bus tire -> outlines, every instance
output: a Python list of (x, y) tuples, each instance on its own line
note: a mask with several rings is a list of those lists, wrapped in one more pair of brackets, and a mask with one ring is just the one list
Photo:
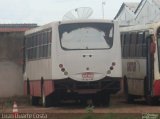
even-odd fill
[(53, 104), (53, 100), (52, 95), (45, 96), (43, 93), (43, 96), (41, 98), (42, 102), (41, 103), (43, 107), (49, 107), (53, 106), (52, 102)]
[(102, 105), (106, 107), (108, 107), (110, 104), (110, 96), (111, 95), (107, 94), (103, 96), (102, 97)]
[(128, 86), (127, 77), (125, 75), (123, 79), (124, 87), (124, 92), (127, 103), (132, 104), (130, 103), (134, 103), (134, 96), (130, 94), (129, 94), (128, 90)]
[(45, 99), (45, 107), (51, 107), (52, 105), (52, 98), (50, 96), (46, 96)]
[(31, 104), (34, 106), (39, 106), (40, 104), (40, 97), (32, 96), (31, 99)]
[(44, 95), (44, 93), (41, 99), (42, 101), (42, 106), (47, 107), (55, 106), (54, 105), (54, 101), (57, 105), (59, 103), (55, 102), (52, 94), (47, 96)]
[(45, 107), (51, 107), (52, 105), (51, 104), (51, 100), (47, 95), (46, 97), (42, 97), (42, 106)]
[(95, 94), (93, 98), (93, 105), (98, 106), (100, 106), (101, 101), (100, 100), (100, 96), (97, 94)]
[(124, 76), (123, 81), (123, 86), (124, 94), (128, 93), (128, 89), (127, 78), (128, 77)]
[(153, 106), (158, 104), (158, 100), (159, 101), (157, 97), (146, 96), (146, 100), (147, 104), (152, 106), (153, 104)]
[(87, 106), (87, 99), (85, 98), (81, 98), (80, 101), (80, 105), (85, 106)]
[(106, 93), (107, 92), (102, 92), (100, 96), (100, 102), (102, 106), (108, 107), (110, 104), (110, 94)]
[[(52, 105), (53, 107), (56, 107), (56, 106), (61, 106), (61, 99), (62, 99), (61, 96), (59, 94), (54, 94), (53, 92), (51, 95), (48, 97), (49, 99), (48, 101), (50, 102), (51, 105)], [(50, 97), (50, 98), (49, 97)]]
[(102, 92), (104, 93), (100, 92), (102, 93), (97, 93), (93, 98), (93, 104), (97, 106), (100, 106), (105, 107), (103, 106), (108, 107), (110, 104), (110, 94), (106, 93)]
[(127, 103), (131, 104), (134, 103), (134, 96), (129, 94), (126, 95)]

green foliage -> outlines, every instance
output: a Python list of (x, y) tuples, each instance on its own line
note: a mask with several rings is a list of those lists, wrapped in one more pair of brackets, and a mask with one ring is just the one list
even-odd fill
[(120, 114), (108, 113), (110, 114), (98, 114), (100, 115), (92, 113), (87, 113), (87, 114), (81, 117), (77, 118), (72, 118), (75, 119), (141, 119), (141, 117), (136, 116), (136, 117), (132, 115), (132, 116)]
[(109, 113), (111, 114), (106, 114), (101, 118), (98, 119), (140, 119), (138, 118), (133, 116), (129, 116), (124, 114), (125, 115), (121, 114), (117, 114)]
[(87, 106), (89, 107), (85, 107), (87, 108), (85, 109), (87, 113), (93, 113), (94, 107), (95, 106)]
[(4, 106), (7, 107), (12, 107), (13, 103), (11, 98), (9, 98), (5, 101)]

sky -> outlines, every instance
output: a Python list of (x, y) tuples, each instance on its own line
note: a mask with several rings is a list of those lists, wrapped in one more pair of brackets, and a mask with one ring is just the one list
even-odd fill
[[(61, 21), (64, 15), (68, 12), (74, 9), (84, 7), (88, 7), (93, 10), (93, 14), (89, 17), (95, 19), (100, 19), (104, 18), (106, 19), (110, 19), (110, 20), (114, 18), (121, 6), (123, 2), (139, 2), (142, 0), (0, 0), (0, 23), (36, 23), (39, 25), (47, 24), (48, 23), (54, 21)], [(105, 4), (102, 5), (102, 1), (104, 3), (105, 1)], [(104, 14), (103, 16), (103, 12), (104, 10)], [(103, 5), (103, 10), (102, 8)]]

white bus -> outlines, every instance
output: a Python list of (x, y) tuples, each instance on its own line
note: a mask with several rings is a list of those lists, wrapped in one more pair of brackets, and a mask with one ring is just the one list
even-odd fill
[(160, 97), (160, 21), (159, 23), (155, 23), (142, 25), (123, 27), (120, 28), (121, 33), (122, 53), (122, 70), (123, 68), (122, 74), (124, 78), (124, 89), (126, 96), (127, 101), (130, 103), (134, 101), (134, 99), (141, 97), (145, 97), (147, 103), (152, 105), (157, 103)]
[(104, 20), (88, 20), (82, 20), (66, 21), (49, 23), (49, 24), (29, 30), (25, 32), (25, 61), (24, 84), (24, 92), (32, 97), (32, 103), (35, 104), (39, 102), (39, 98), (41, 100), (43, 105), (48, 106), (58, 104), (62, 100), (72, 99), (84, 101), (91, 99), (96, 103), (102, 103), (106, 105), (109, 105), (110, 94), (115, 93), (120, 90), (120, 79), (122, 78), (121, 67), (121, 56), (120, 35), (119, 28), (117, 22)]

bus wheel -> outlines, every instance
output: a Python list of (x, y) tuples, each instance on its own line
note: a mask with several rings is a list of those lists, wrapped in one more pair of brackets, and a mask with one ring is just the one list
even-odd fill
[(129, 104), (134, 103), (134, 96), (129, 94), (126, 94), (126, 99), (128, 104), (129, 102)]
[(51, 98), (48, 96), (42, 96), (42, 102), (41, 102), (43, 107), (48, 107), (52, 106), (51, 103)]
[(148, 105), (157, 105), (159, 100), (158, 99), (157, 97), (146, 96), (146, 101)]
[(52, 95), (45, 96), (43, 92), (41, 99), (41, 105), (44, 107), (51, 107), (52, 105), (52, 100), (53, 102)]
[(45, 99), (45, 107), (51, 107), (52, 105), (52, 100), (51, 96), (46, 96)]
[(110, 104), (110, 95), (108, 94), (104, 95), (102, 97), (102, 105), (108, 107)]
[(47, 101), (51, 103), (50, 104), (54, 107), (59, 106), (61, 105), (61, 101), (62, 97), (61, 99), (60, 95), (52, 93), (48, 98), (49, 100)]
[(31, 98), (31, 102), (33, 106), (39, 106), (40, 104), (40, 97), (32, 96)]
[(110, 103), (110, 94), (104, 93), (105, 92), (101, 93), (103, 92), (99, 93), (98, 93), (94, 95), (93, 100), (93, 104), (97, 106), (104, 106), (108, 107)]
[(104, 106), (107, 107), (109, 106), (110, 102), (110, 94), (103, 92), (98, 95), (97, 96), (97, 104), (98, 102), (99, 106), (103, 106), (104, 108)]
[(82, 106), (86, 106), (87, 104), (87, 99), (86, 98), (82, 98), (80, 99), (80, 103)]
[(128, 89), (127, 77), (125, 75), (124, 79), (123, 84), (124, 82), (123, 86), (124, 84), (124, 92), (126, 99), (127, 103), (133, 103), (134, 101), (134, 96), (129, 94)]

